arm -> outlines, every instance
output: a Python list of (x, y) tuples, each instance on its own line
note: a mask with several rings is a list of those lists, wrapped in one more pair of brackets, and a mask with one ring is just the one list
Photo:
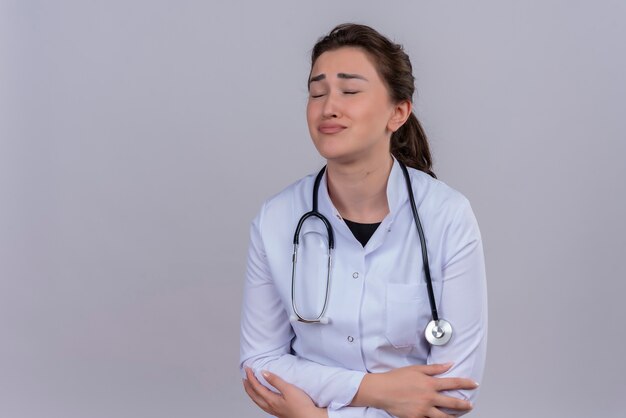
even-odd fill
[[(279, 393), (272, 392), (260, 383), (250, 369), (247, 368), (244, 383), (244, 388), (254, 403), (270, 415), (282, 418), (394, 418), (384, 410), (368, 407), (345, 407), (335, 410), (316, 407), (308, 395), (295, 386), (286, 382), (276, 375), (266, 372), (262, 373), (268, 383), (277, 389)], [(450, 418), (446, 414), (436, 409), (427, 412), (428, 418)], [(425, 415), (420, 410), (409, 411), (407, 417), (420, 418)]]
[(310, 397), (299, 388), (286, 382), (276, 375), (266, 372), (261, 373), (271, 385), (277, 389), (280, 393), (275, 393), (261, 384), (249, 368), (246, 368), (246, 377), (243, 381), (245, 391), (257, 406), (267, 413), (274, 416), (284, 418), (328, 418), (326, 408), (322, 408), (316, 407)]
[[(409, 366), (378, 374), (368, 374), (363, 381), (351, 405), (367, 405), (385, 409), (398, 416), (418, 410), (429, 416), (442, 411), (448, 414), (461, 415), (471, 409), (471, 402), (476, 400), (478, 382), (482, 377), (485, 358), (487, 323), (485, 271), (481, 240), (477, 224), (468, 202), (464, 197), (454, 215), (444, 229), (440, 241), (440, 253), (441, 279), (434, 283), (440, 290), (437, 304), (440, 317), (450, 320), (454, 333), (452, 339), (445, 346), (431, 346), (427, 366)], [(441, 364), (449, 361), (455, 361), (444, 368)], [(432, 412), (431, 407), (437, 407), (438, 411)], [(470, 377), (464, 380), (458, 376)], [(433, 390), (438, 391), (433, 397)]]
[[(446, 346), (432, 346), (428, 359), (428, 364), (454, 360), (454, 366), (441, 376), (464, 376), (479, 382), (482, 378), (485, 363), (487, 335), (487, 299), (486, 280), (482, 242), (477, 222), (468, 201), (465, 199), (443, 238), (442, 298), (437, 302), (441, 317), (448, 319), (452, 324), (454, 331), (453, 337)], [(474, 402), (478, 394), (478, 390), (456, 390), (443, 393)]]
[(278, 394), (271, 391), (260, 383), (250, 369), (246, 369), (246, 377), (243, 382), (246, 392), (256, 405), (269, 414), (277, 417), (292, 418), (393, 418), (384, 411), (372, 408), (360, 407), (345, 407), (335, 410), (316, 407), (310, 398), (299, 388), (286, 382), (276, 375), (266, 372), (262, 373), (268, 383), (279, 390)]
[[(448, 418), (450, 414), (462, 414), (472, 409), (470, 402), (442, 394), (442, 390), (463, 389), (469, 390), (476, 389), (477, 384), (470, 379), (458, 378), (445, 378), (435, 377), (450, 369), (452, 362), (444, 365), (417, 365), (398, 368), (384, 373), (369, 374), (365, 376), (351, 405), (356, 406), (371, 406), (384, 410), (393, 416), (404, 418)], [(442, 412), (445, 408), (446, 412)]]
[(348, 404), (354, 396), (365, 373), (323, 365), (291, 355), (291, 344), (294, 334), (286, 311), (271, 276), (265, 254), (260, 225), (263, 214), (263, 209), (252, 224), (247, 270), (241, 318), (241, 336), (240, 367), (243, 376), (244, 367), (251, 367), (259, 380), (271, 389), (261, 374), (263, 370), (269, 371), (300, 388), (310, 396), (318, 406), (336, 409)]

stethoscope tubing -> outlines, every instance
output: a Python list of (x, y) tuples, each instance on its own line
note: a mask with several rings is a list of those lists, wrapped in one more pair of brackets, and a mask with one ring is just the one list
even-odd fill
[(431, 309), (431, 313), (433, 321), (439, 321), (438, 310), (437, 312), (436, 304), (430, 271), (428, 254), (425, 240), (425, 236), (418, 213), (415, 201), (408, 171), (405, 165), (400, 162), (399, 164), (403, 172), (407, 186), (407, 190), (409, 195), (409, 199), (416, 227), (417, 228), (420, 242), (424, 270), (426, 281), (428, 298)]
[[(334, 247), (334, 235), (332, 227), (330, 223), (326, 217), (318, 211), (318, 192), (320, 183), (326, 168), (326, 165), (320, 171), (317, 176), (314, 183), (313, 191), (312, 210), (304, 214), (299, 221), (294, 234), (293, 243), (292, 268), (292, 280), (291, 293), (292, 307), (295, 317), (291, 319), (310, 324), (315, 323), (328, 323), (328, 319), (324, 316), (327, 309), (330, 292), (330, 273), (332, 265), (332, 254)], [(321, 313), (315, 319), (305, 318), (298, 311), (295, 300), (295, 286), (296, 270), (299, 242), (299, 238), (302, 227), (305, 221), (312, 217), (316, 218), (323, 222), (327, 231), (328, 239), (328, 255), (327, 270), (326, 287), (324, 303)]]
[[(330, 290), (330, 277), (332, 254), (334, 247), (334, 236), (332, 226), (326, 217), (318, 211), (318, 191), (326, 166), (324, 166), (317, 175), (314, 183), (312, 197), (312, 210), (304, 214), (300, 219), (295, 230), (293, 242), (294, 249), (292, 257), (292, 279), (291, 294), (293, 314), (290, 320), (311, 324), (319, 323), (326, 324), (330, 321), (325, 315), (328, 305)], [(295, 300), (295, 283), (299, 236), (304, 222), (311, 217), (317, 218), (324, 223), (328, 236), (328, 258), (326, 288), (324, 303), (321, 313), (315, 318), (305, 318), (298, 312)], [(425, 330), (425, 336), (428, 342), (433, 345), (444, 345), (449, 341), (452, 335), (452, 328), (449, 322), (439, 318), (430, 271), (428, 255), (424, 231), (418, 214), (408, 170), (402, 162), (398, 161), (404, 176), (412, 212), (419, 237), (428, 297), (432, 318)]]

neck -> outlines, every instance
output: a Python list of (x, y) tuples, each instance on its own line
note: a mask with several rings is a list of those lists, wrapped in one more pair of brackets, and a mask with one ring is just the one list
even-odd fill
[(360, 223), (380, 223), (389, 212), (387, 197), (387, 182), (394, 161), (389, 153), (382, 158), (372, 161), (359, 161), (348, 164), (338, 164), (328, 160), (327, 171), (327, 182), (329, 195), (333, 203), (343, 218)]

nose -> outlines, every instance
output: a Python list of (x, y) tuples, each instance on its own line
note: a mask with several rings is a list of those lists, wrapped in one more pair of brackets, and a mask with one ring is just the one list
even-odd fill
[(339, 108), (339, 104), (336, 99), (335, 94), (331, 92), (331, 93), (327, 94), (323, 105), (322, 114), (324, 118), (336, 118), (340, 117), (341, 113)]

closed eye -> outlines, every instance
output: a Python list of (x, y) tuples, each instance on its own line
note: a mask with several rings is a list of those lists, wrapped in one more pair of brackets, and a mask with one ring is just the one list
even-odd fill
[(359, 91), (345, 91), (342, 93), (352, 95), (359, 93)]

